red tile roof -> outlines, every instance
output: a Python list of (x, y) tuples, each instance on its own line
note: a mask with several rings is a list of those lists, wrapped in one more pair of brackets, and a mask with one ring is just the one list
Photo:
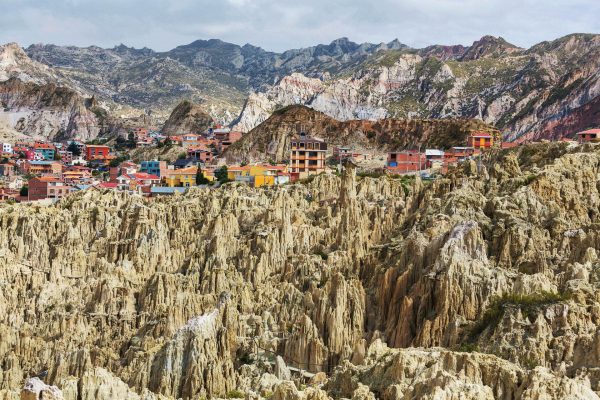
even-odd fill
[(111, 182), (102, 182), (96, 186), (104, 188), (115, 188), (119, 185), (117, 183)]
[(600, 129), (590, 129), (585, 131), (579, 132), (578, 131), (577, 135), (588, 134), (600, 134)]
[(140, 173), (129, 174), (129, 177), (134, 179), (141, 180), (160, 180), (160, 177), (157, 176), (152, 174), (144, 173), (138, 172)]
[(473, 132), (471, 136), (473, 137), (486, 138), (490, 138), (492, 137), (490, 133), (486, 132)]

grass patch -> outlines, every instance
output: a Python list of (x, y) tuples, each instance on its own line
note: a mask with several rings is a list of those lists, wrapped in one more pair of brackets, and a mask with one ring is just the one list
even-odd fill
[(480, 320), (472, 327), (468, 334), (469, 342), (474, 342), (488, 327), (495, 328), (501, 320), (507, 307), (512, 307), (519, 308), (526, 318), (531, 321), (535, 318), (540, 308), (547, 305), (563, 302), (569, 300), (571, 295), (542, 291), (544, 292), (526, 295), (508, 294), (494, 298)]
[(232, 390), (227, 393), (227, 398), (231, 399), (234, 398), (243, 398), (245, 397), (244, 393), (238, 390)]

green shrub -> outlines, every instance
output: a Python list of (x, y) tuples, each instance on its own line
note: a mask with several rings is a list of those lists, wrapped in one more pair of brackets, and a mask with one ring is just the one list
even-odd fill
[(227, 393), (227, 398), (243, 398), (245, 397), (244, 393), (238, 390), (232, 390)]
[(571, 297), (567, 294), (554, 293), (543, 291), (544, 292), (526, 295), (508, 294), (494, 298), (480, 320), (476, 322), (469, 332), (468, 337), (471, 342), (475, 340), (483, 331), (489, 327), (493, 328), (496, 327), (503, 317), (506, 307), (510, 306), (519, 308), (526, 318), (533, 320), (536, 316), (540, 308), (547, 305), (563, 302)]

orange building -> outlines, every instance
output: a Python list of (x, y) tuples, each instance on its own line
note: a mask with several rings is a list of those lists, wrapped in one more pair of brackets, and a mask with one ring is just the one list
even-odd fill
[(62, 173), (62, 165), (60, 162), (50, 161), (26, 161), (21, 164), (19, 168), (22, 173), (34, 175), (51, 174), (57, 175)]
[(485, 149), (493, 147), (493, 136), (486, 132), (475, 132), (469, 136), (468, 142), (468, 146), (478, 149)]

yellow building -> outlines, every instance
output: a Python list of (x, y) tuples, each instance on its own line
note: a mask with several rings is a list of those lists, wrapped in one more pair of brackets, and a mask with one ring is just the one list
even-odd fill
[(168, 170), (165, 175), (165, 184), (169, 187), (187, 187), (196, 186), (197, 167), (189, 167), (185, 168), (176, 170)]
[(250, 177), (250, 171), (251, 167), (249, 166), (230, 166), (232, 167), (228, 167), (227, 173), (228, 175), (228, 179), (233, 181), (237, 181), (242, 180), (247, 177)]

